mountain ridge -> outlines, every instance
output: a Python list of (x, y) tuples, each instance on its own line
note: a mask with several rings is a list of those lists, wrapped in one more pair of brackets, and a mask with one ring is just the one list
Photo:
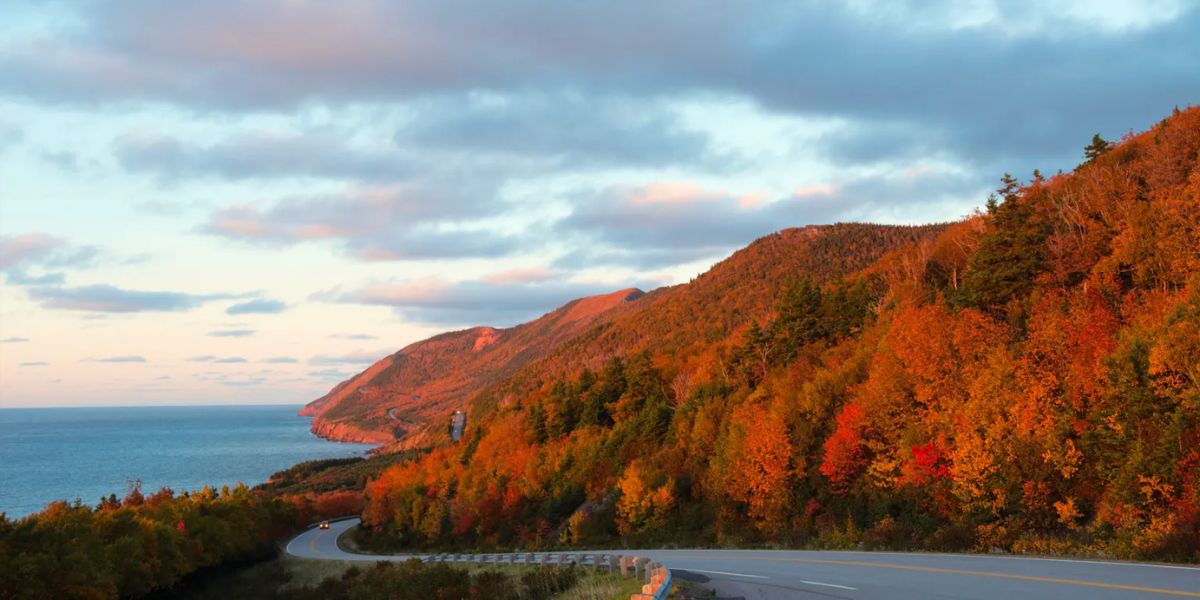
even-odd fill
[(638, 300), (645, 294), (638, 288), (626, 288), (614, 292), (575, 299), (537, 319), (508, 328), (481, 326), (443, 333), (413, 343), (381, 359), (301, 409), (299, 415), (313, 417), (311, 428), (314, 434), (326, 439), (383, 444), (393, 448), (412, 447), (426, 442), (440, 415), (465, 406), (466, 399), (490, 382), (523, 366), (535, 356), (529, 349), (535, 345), (554, 346), (580, 328), (593, 323), (616, 306)]
[(941, 232), (945, 224), (911, 226), (850, 223), (785, 228), (755, 240), (688, 282), (644, 292), (634, 288), (573, 300), (535, 320), (505, 329), (482, 326), (439, 334), (389, 355), (305, 406), (300, 415), (313, 416), (312, 432), (327, 439), (384, 444), (382, 451), (430, 445), (444, 440), (439, 427), (453, 409), (470, 408), (472, 412), (486, 412), (512, 401), (518, 391), (536, 388), (541, 378), (576, 372), (582, 367), (599, 368), (610, 355), (632, 351), (652, 343), (669, 347), (699, 330), (707, 337), (724, 337), (770, 312), (775, 295), (770, 291), (789, 279), (805, 278), (819, 283), (868, 267), (886, 253)]
[(1006, 174), (984, 212), (926, 230), (853, 225), (776, 233), (749, 246), (689, 283), (653, 292), (475, 397), (466, 444), (445, 444), (391, 467), (365, 485), (364, 536), (386, 546), (544, 547), (548, 544), (650, 546), (658, 544), (799, 545), (869, 549), (1064, 554), (1197, 562), (1200, 554), (1200, 209), (1200, 107), (1193, 106), (1115, 144), (1095, 137), (1074, 171), (1022, 181)]

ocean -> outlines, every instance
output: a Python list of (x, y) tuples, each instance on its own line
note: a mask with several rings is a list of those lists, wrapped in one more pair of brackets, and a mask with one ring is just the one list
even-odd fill
[(0, 510), (11, 519), (39, 511), (50, 501), (79, 499), (94, 506), (103, 497), (114, 493), (120, 498), (127, 492), (127, 482), (140, 478), (146, 495), (164, 486), (180, 491), (242, 482), (251, 486), (264, 482), (274, 473), (305, 460), (363, 455), (372, 445), (329, 442), (309, 433), (310, 418), (296, 416), (299, 406), (273, 405), (269, 406), (185, 406), (0, 409)]

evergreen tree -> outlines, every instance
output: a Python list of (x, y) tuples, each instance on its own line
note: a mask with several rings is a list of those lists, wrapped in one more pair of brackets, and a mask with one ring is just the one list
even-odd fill
[(1006, 203), (1014, 201), (1019, 198), (1021, 187), (1019, 180), (1006, 171), (1001, 179), (1001, 187), (996, 190), (996, 192), (1002, 200)]
[(1023, 201), (1018, 181), (1006, 172), (996, 193), (1004, 201), (992, 210), (988, 233), (984, 237), (978, 250), (971, 258), (963, 278), (962, 294), (958, 301), (974, 307), (994, 310), (1007, 304), (1011, 299), (1024, 296), (1032, 288), (1035, 277), (1044, 269), (1042, 253), (1046, 232), (1046, 227), (1041, 216), (1027, 203)]
[(1093, 137), (1090, 144), (1084, 148), (1085, 163), (1090, 163), (1107, 152), (1112, 147), (1111, 143), (1105, 140), (1097, 133)]
[[(777, 319), (772, 323), (770, 335), (773, 340), (772, 354), (769, 358), (771, 363), (784, 363), (793, 359), (803, 346), (827, 335), (822, 320), (822, 294), (820, 288), (809, 279), (805, 278), (797, 282), (793, 282), (787, 285), (780, 299)], [(758, 339), (764, 337), (755, 325), (749, 337), (752, 343), (767, 343)]]

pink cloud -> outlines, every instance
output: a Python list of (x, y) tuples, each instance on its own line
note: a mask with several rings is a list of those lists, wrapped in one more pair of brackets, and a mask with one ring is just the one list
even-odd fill
[(28, 259), (43, 256), (52, 251), (61, 247), (66, 243), (62, 240), (42, 233), (30, 233), (14, 236), (8, 236), (0, 237), (0, 270), (10, 268)]
[(628, 196), (628, 201), (635, 205), (684, 205), (715, 201), (728, 196), (724, 193), (708, 190), (699, 185), (688, 182), (659, 182), (646, 185), (636, 190)]
[(267, 225), (261, 218), (260, 214), (247, 209), (230, 209), (213, 215), (208, 227), (213, 231), (227, 236), (243, 238), (264, 238), (268, 237)]
[(429, 277), (395, 284), (375, 284), (369, 285), (360, 290), (356, 294), (360, 302), (368, 304), (400, 305), (407, 304), (428, 304), (433, 303), (446, 296), (452, 287), (449, 283), (441, 279)]
[(827, 197), (836, 195), (840, 190), (840, 185), (832, 183), (823, 183), (819, 184), (809, 184), (800, 186), (794, 189), (793, 196), (800, 198), (819, 196)]

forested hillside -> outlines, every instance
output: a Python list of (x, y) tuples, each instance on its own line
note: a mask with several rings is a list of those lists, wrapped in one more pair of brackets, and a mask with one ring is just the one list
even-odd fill
[(686, 542), (755, 543), (1079, 553), (1200, 561), (1200, 169), (1200, 109), (1190, 109), (1112, 145), (1096, 139), (1075, 171), (1023, 182), (1006, 176), (985, 212), (952, 225), (917, 228), (847, 225), (786, 230), (758, 241), (687, 285), (660, 290), (622, 307), (545, 355), (474, 395), (468, 439), (391, 468), (367, 486), (366, 520), (376, 541), (416, 545), (518, 545)]
[(687, 285), (659, 289), (644, 295), (640, 290), (628, 289), (603, 295), (577, 299), (533, 321), (505, 329), (482, 326), (438, 335), (408, 346), (384, 358), (305, 407), (301, 414), (313, 416), (313, 432), (332, 439), (384, 443), (390, 448), (423, 447), (449, 441), (443, 432), (452, 410), (465, 408), (482, 390), (487, 401), (473, 403), (472, 420), (490, 412), (497, 403), (504, 404), (537, 388), (546, 377), (577, 373), (585, 366), (599, 369), (610, 356), (626, 354), (653, 346), (658, 353), (705, 361), (713, 341), (725, 339), (752, 320), (763, 318), (772, 310), (779, 282), (801, 277), (820, 282), (864, 268), (889, 251), (936, 234), (943, 226), (904, 227), (856, 224), (839, 224), (784, 230), (764, 238), (737, 253)]
[(608, 294), (578, 299), (533, 321), (505, 329), (484, 326), (446, 333), (412, 344), (378, 361), (363, 372), (337, 386), (327, 394), (304, 407), (300, 414), (313, 416), (312, 430), (318, 435), (341, 441), (361, 441), (388, 444), (389, 449), (424, 446), (449, 440), (443, 432), (453, 410), (464, 408), (466, 401), (487, 386), (510, 375), (595, 324), (609, 317), (615, 309), (642, 296), (641, 290), (627, 289)]

